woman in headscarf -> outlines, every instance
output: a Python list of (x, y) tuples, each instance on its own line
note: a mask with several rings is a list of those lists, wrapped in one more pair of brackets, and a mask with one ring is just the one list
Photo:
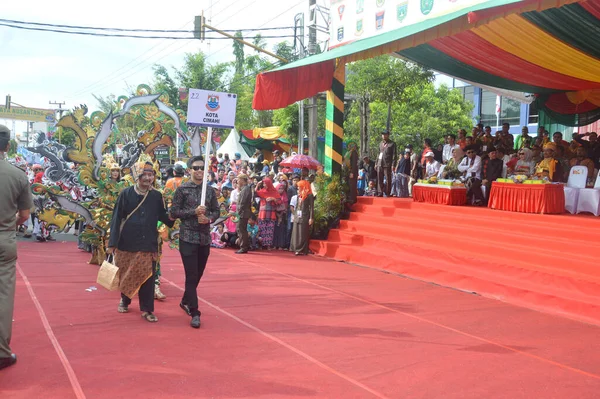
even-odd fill
[(544, 157), (536, 166), (535, 176), (542, 178), (547, 178), (553, 182), (561, 182), (563, 178), (563, 168), (560, 162), (555, 158), (556, 154), (557, 145), (552, 142), (545, 144), (543, 151)]
[(277, 216), (276, 223), (274, 230), (274, 237), (273, 246), (277, 249), (286, 249), (287, 231), (287, 223), (288, 203), (287, 188), (288, 186), (287, 181), (283, 180), (276, 186), (281, 199), (276, 202), (276, 212)]
[(452, 150), (452, 157), (448, 161), (442, 173), (442, 177), (445, 179), (456, 179), (463, 174), (458, 170), (458, 166), (461, 162), (464, 157), (464, 151), (459, 147), (457, 147)]
[(301, 180), (298, 184), (298, 202), (295, 209), (294, 222), (292, 233), (291, 245), (290, 250), (294, 252), (296, 256), (301, 255), (307, 255), (309, 250), (309, 244), (311, 229), (312, 224), (313, 226), (314, 204), (314, 199), (309, 182), (305, 180)]
[(344, 157), (344, 165), (348, 172), (349, 184), (349, 192), (348, 201), (352, 204), (356, 203), (358, 194), (357, 191), (358, 167), (358, 160), (359, 158), (357, 150), (357, 145), (354, 141), (350, 141), (347, 146), (348, 150)]
[(276, 201), (280, 199), (280, 195), (273, 185), (271, 178), (265, 178), (256, 185), (256, 196), (260, 198), (258, 221), (260, 235), (263, 240), (262, 242), (263, 248), (271, 249), (273, 247), (274, 231), (277, 217), (276, 208)]
[(529, 148), (523, 147), (518, 152), (518, 160), (513, 170), (512, 174), (517, 175), (525, 175), (529, 177), (533, 175), (535, 170), (535, 164), (532, 159), (533, 153)]

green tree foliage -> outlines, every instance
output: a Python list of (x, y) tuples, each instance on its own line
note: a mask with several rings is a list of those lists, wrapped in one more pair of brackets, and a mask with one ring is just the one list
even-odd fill
[[(405, 101), (392, 103), (392, 114), (391, 139), (401, 146), (412, 144), (416, 148), (420, 148), (424, 138), (430, 138), (435, 145), (443, 142), (443, 137), (450, 133), (456, 133), (458, 129), (471, 127), (472, 123), (471, 117), (472, 105), (469, 101), (464, 100), (460, 91), (442, 85), (436, 89), (432, 82), (425, 85), (419, 85), (405, 88)], [(379, 132), (386, 128), (388, 104), (380, 101), (372, 101), (370, 105), (372, 131)], [(357, 140), (360, 136), (360, 119), (358, 107), (352, 107), (345, 122), (345, 132), (347, 140)], [(369, 140), (369, 148), (373, 154), (376, 150), (381, 137), (377, 134), (372, 134)]]
[(9, 157), (11, 157), (15, 155), (17, 151), (18, 144), (16, 140), (12, 139), (9, 141), (9, 145), (7, 153)]
[[(348, 66), (346, 89), (346, 93), (356, 96), (360, 132), (359, 139), (361, 151), (365, 152), (369, 145), (369, 132), (373, 130), (370, 122), (371, 112), (370, 102), (375, 101), (386, 105), (386, 121), (387, 119), (387, 109), (402, 101), (406, 101), (411, 97), (409, 88), (420, 87), (429, 83), (433, 80), (433, 73), (421, 67), (387, 55), (356, 62)], [(392, 119), (395, 114), (391, 113)]]
[(75, 133), (70, 129), (60, 129), (62, 130), (58, 136), (56, 137), (59, 141), (59, 142), (67, 147), (74, 147), (77, 139)]

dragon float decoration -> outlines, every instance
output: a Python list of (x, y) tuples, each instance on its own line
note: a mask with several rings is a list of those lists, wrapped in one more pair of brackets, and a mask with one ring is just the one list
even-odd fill
[[(174, 110), (165, 93), (153, 93), (148, 85), (138, 85), (135, 96), (128, 98), (124, 96), (118, 97), (113, 111), (106, 113), (97, 110), (87, 117), (88, 108), (84, 105), (76, 108), (69, 114), (62, 117), (57, 124), (57, 129), (70, 130), (75, 134), (75, 144), (69, 147), (47, 139), (44, 134), (40, 134), (34, 146), (28, 147), (29, 151), (37, 153), (46, 158), (48, 167), (44, 171), (45, 184), (33, 184), (34, 201), (39, 219), (59, 232), (67, 232), (77, 220), (83, 221), (86, 227), (80, 238), (93, 247), (91, 264), (101, 264), (105, 257), (105, 245), (108, 239), (112, 211), (120, 191), (133, 184), (129, 169), (139, 160), (152, 161), (158, 174), (158, 164), (154, 158), (154, 150), (160, 147), (173, 147), (173, 137), (178, 134), (186, 143), (184, 149), (188, 155), (201, 155), (202, 136), (200, 130), (187, 128), (185, 111), (178, 109)], [(119, 125), (127, 125), (127, 129), (137, 132), (136, 137), (123, 145), (120, 169), (124, 178), (117, 181), (110, 178), (110, 170), (116, 163), (111, 152), (119, 135)], [(177, 241), (177, 226), (170, 230), (161, 225), (161, 237), (167, 241)], [(165, 198), (168, 202), (173, 193), (164, 192)], [(126, 119), (124, 123), (117, 123), (119, 119)]]

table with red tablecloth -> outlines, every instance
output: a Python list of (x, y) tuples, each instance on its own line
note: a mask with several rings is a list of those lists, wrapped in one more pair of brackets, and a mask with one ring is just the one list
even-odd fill
[(467, 201), (466, 191), (465, 187), (436, 184), (424, 184), (418, 183), (413, 186), (412, 193), (413, 201), (418, 202), (423, 202), (435, 204), (454, 205), (466, 205)]
[(565, 197), (563, 184), (522, 184), (493, 182), (488, 203), (489, 208), (516, 212), (554, 214), (560, 214), (565, 212)]

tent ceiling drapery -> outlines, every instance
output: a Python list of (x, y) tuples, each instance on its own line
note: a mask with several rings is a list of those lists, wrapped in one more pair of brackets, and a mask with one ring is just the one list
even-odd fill
[[(253, 104), (256, 109), (276, 109), (327, 89), (326, 83), (331, 81), (336, 57), (348, 62), (394, 52), (404, 58), (457, 78), (483, 85), (520, 92), (532, 93), (555, 99), (545, 101), (546, 106), (559, 113), (587, 112), (596, 105), (594, 101), (600, 88), (600, 32), (600, 0), (577, 1), (569, 0), (528, 0), (516, 2), (506, 1), (484, 2), (475, 7), (442, 17), (430, 19), (417, 24), (342, 46), (325, 53), (298, 61), (257, 77), (257, 96)], [(302, 85), (302, 91), (295, 90), (294, 81), (287, 80), (285, 87), (276, 81), (286, 76), (302, 76), (303, 82), (319, 82), (319, 84)], [(280, 90), (286, 91), (287, 99), (278, 94)], [(567, 96), (563, 93), (574, 91), (588, 94), (573, 93)], [(574, 104), (573, 98), (585, 99)], [(559, 101), (554, 97), (561, 97), (563, 101)]]

